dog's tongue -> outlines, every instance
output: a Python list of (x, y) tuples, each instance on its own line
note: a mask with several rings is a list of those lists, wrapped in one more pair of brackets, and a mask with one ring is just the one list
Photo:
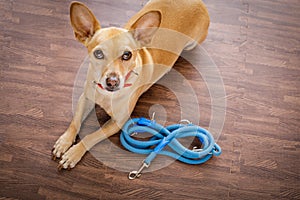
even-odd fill
[(126, 75), (125, 79), (125, 83), (127, 81), (130, 76), (132, 71), (131, 71)]
[(133, 85), (131, 83), (127, 83), (123, 86), (125, 87), (129, 87)]
[(99, 88), (104, 89), (102, 85), (99, 83), (97, 83), (98, 87), (101, 87)]
[[(126, 75), (125, 80), (125, 82), (129, 79), (130, 76), (132, 71), (131, 71)], [(130, 83), (125, 83), (124, 88), (125, 87), (129, 87), (133, 85)]]
[[(133, 85), (131, 83), (127, 83), (123, 86), (125, 87), (129, 87)], [(98, 87), (102, 89), (104, 89), (102, 85), (99, 83), (97, 83)]]

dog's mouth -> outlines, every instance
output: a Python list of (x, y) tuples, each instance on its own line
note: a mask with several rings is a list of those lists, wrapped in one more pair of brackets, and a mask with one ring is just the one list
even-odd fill
[(124, 86), (121, 88), (120, 88), (119, 84), (118, 86), (113, 88), (108, 86), (105, 86), (99, 82), (95, 81), (92, 82), (97, 85), (100, 89), (105, 90), (110, 92), (114, 92), (119, 90), (123, 88), (124, 88), (132, 86), (132, 83), (127, 83), (128, 80), (132, 73), (135, 73), (133, 74), (138, 75), (137, 73), (133, 71), (129, 71), (127, 75), (125, 77), (124, 82)]
[(128, 80), (133, 71), (129, 71), (127, 75), (126, 74), (125, 79), (124, 83), (125, 81), (124, 87), (128, 87), (132, 86), (132, 83), (126, 83)]

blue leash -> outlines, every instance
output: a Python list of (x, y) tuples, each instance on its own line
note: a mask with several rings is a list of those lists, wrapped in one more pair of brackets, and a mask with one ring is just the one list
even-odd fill
[[(221, 148), (216, 144), (212, 135), (205, 129), (190, 123), (188, 124), (176, 124), (165, 127), (157, 123), (153, 120), (151, 120), (144, 118), (134, 118), (136, 119), (131, 119), (124, 125), (123, 130), (120, 136), (121, 143), (126, 149), (132, 152), (140, 154), (149, 154), (144, 160), (142, 165), (138, 171), (133, 171), (129, 173), (129, 179), (134, 179), (141, 176), (142, 170), (146, 167), (148, 168), (155, 157), (159, 154), (168, 156), (185, 163), (190, 164), (201, 164), (205, 162), (210, 159), (213, 155), (218, 156), (222, 153)], [(186, 137), (197, 137), (202, 144), (202, 149), (196, 149), (191, 150), (187, 148), (180, 144), (177, 138), (183, 138)], [(136, 140), (130, 136), (132, 136), (137, 133), (141, 133), (146, 132), (154, 135), (147, 141)], [(172, 152), (163, 149), (167, 145), (174, 151)], [(150, 147), (155, 146), (155, 149)]]

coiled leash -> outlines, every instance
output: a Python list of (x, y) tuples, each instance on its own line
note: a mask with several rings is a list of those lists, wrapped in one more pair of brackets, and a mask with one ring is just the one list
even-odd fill
[[(205, 129), (190, 123), (186, 124), (180, 123), (164, 127), (153, 120), (151, 120), (144, 118), (136, 118), (134, 119), (130, 119), (124, 126), (120, 138), (122, 145), (129, 151), (140, 154), (149, 154), (143, 162), (139, 170), (130, 172), (128, 178), (131, 180), (140, 177), (142, 171), (145, 167), (148, 168), (155, 157), (159, 154), (168, 156), (188, 164), (201, 164), (207, 161), (213, 156), (218, 156), (222, 153), (220, 146), (216, 144), (212, 135)], [(202, 143), (202, 149), (195, 149), (191, 150), (183, 146), (177, 139), (185, 137), (196, 137)], [(144, 132), (154, 135), (147, 141), (143, 141), (137, 140), (131, 137), (137, 133), (146, 133)], [(168, 145), (173, 151), (162, 150)], [(183, 120), (184, 122), (188, 122), (187, 120)], [(156, 148), (150, 148), (154, 146)]]

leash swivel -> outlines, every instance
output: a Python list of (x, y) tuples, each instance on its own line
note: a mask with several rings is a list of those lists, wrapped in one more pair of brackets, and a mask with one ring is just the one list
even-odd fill
[[(120, 136), (120, 140), (123, 146), (129, 151), (140, 154), (149, 154), (144, 160), (140, 168), (136, 171), (131, 171), (127, 177), (131, 180), (140, 177), (144, 169), (149, 167), (152, 162), (158, 154), (168, 156), (185, 163), (190, 164), (201, 164), (207, 161), (213, 156), (219, 156), (222, 152), (220, 146), (216, 144), (212, 135), (205, 129), (193, 124), (187, 120), (181, 120), (179, 124), (175, 124), (165, 127), (157, 123), (153, 120), (154, 114), (151, 120), (144, 118), (139, 118), (131, 119), (124, 125), (123, 130)], [(189, 149), (183, 146), (177, 139), (185, 137), (195, 137), (201, 142), (202, 146), (201, 148), (194, 147), (193, 149)], [(144, 133), (146, 132), (154, 135), (147, 141), (142, 141), (132, 138), (132, 136), (138, 133)], [(164, 150), (167, 145), (172, 149), (172, 151)]]

